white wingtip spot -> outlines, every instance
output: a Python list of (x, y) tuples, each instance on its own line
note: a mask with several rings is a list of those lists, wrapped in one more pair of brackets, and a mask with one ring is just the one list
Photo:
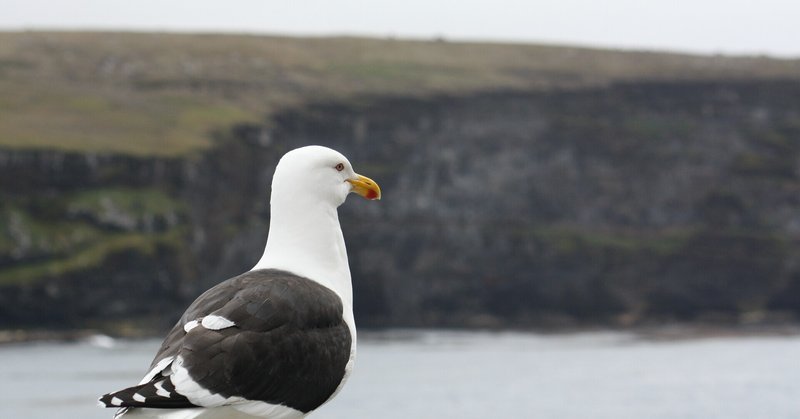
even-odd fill
[(143, 396), (137, 393), (134, 393), (132, 397), (134, 401), (141, 402), (145, 402), (146, 398)]
[(99, 407), (103, 407), (104, 408), (108, 407), (102, 400), (98, 400), (97, 402), (97, 406)]
[(121, 406), (121, 405), (123, 401), (120, 399), (116, 397), (113, 397), (110, 402), (111, 405), (116, 406)]
[(223, 317), (215, 315), (210, 315), (205, 317), (204, 317), (201, 324), (204, 328), (212, 330), (219, 330), (234, 326), (235, 326), (235, 323)]
[(183, 327), (186, 333), (187, 333), (191, 330), (199, 325), (199, 324), (198, 320), (193, 320), (188, 322), (183, 326)]
[(160, 381), (155, 383), (156, 394), (159, 396), (166, 397), (170, 397), (170, 392), (169, 392), (163, 388), (163, 381)]

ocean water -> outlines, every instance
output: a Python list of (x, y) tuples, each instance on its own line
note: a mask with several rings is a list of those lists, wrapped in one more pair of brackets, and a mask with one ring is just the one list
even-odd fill
[[(761, 336), (652, 341), (628, 333), (602, 332), (545, 335), (510, 333), (423, 331), (398, 331), (387, 333), (362, 335), (355, 372), (339, 396), (310, 416), (319, 419), (515, 418), (800, 418), (800, 336)], [(96, 407), (96, 396), (136, 383), (144, 373), (159, 341), (115, 341), (102, 337), (78, 343), (25, 344), (0, 346), (0, 418), (111, 418), (113, 410)]]

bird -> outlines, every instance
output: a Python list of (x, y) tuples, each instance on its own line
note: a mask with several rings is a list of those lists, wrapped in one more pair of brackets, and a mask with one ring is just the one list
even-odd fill
[(153, 418), (172, 419), (256, 418), (287, 419), (302, 418), (334, 397), (340, 390), (351, 373), (356, 354), (356, 329), (354, 320), (352, 284), (345, 243), (338, 216), (338, 208), (351, 192), (373, 201), (381, 198), (381, 188), (372, 179), (356, 173), (346, 157), (333, 149), (321, 146), (305, 146), (288, 152), (278, 161), (271, 184), (270, 221), (264, 253), (251, 270), (222, 282), (203, 293), (189, 306), (165, 338), (148, 371), (137, 385), (103, 395), (99, 400), (100, 406), (117, 408), (115, 419)]

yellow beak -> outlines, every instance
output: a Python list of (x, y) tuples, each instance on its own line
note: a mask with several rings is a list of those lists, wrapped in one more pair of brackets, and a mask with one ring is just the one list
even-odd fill
[(367, 177), (357, 174), (355, 179), (346, 179), (352, 186), (352, 192), (354, 192), (369, 200), (380, 200), (381, 196), (381, 190), (377, 183)]

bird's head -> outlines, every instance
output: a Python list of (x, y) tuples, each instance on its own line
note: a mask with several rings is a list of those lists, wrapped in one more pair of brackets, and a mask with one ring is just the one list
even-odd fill
[(307, 146), (291, 150), (283, 156), (277, 165), (272, 184), (272, 200), (279, 196), (299, 201), (320, 202), (327, 202), (337, 207), (343, 203), (349, 193), (353, 192), (367, 199), (373, 200), (381, 198), (381, 191), (377, 183), (367, 177), (356, 173), (347, 158), (340, 153), (327, 147), (317, 146)]

